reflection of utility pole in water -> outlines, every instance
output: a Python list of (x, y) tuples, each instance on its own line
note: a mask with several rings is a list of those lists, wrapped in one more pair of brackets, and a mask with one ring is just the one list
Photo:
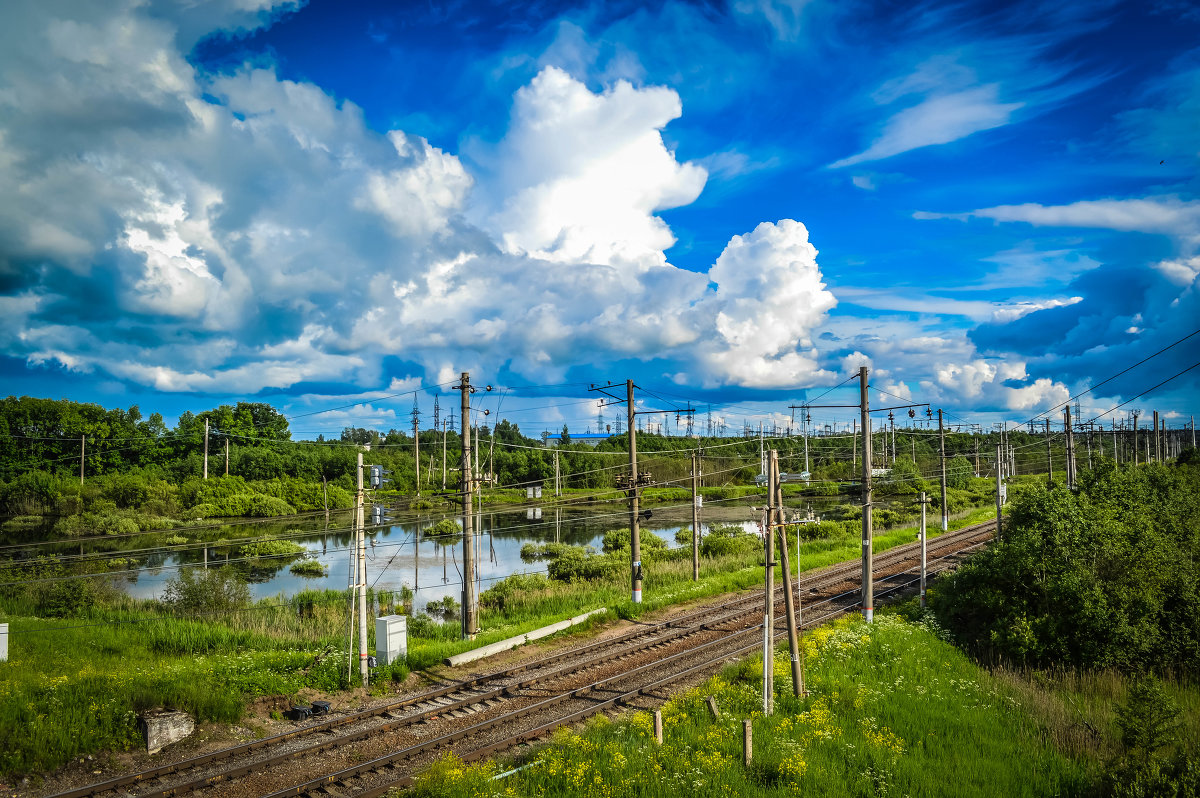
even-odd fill
[(556, 507), (555, 543), (560, 543), (561, 527), (561, 507)]

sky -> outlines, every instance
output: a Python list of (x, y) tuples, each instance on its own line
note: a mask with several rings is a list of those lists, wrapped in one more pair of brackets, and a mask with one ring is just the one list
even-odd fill
[[(13, 0), (0, 9), (0, 395), (64, 398), (176, 415), (238, 401), (268, 401), (291, 417), (295, 437), (337, 434), (344, 426), (409, 427), (414, 397), (428, 426), (435, 395), (446, 419), (460, 372), (495, 388), (475, 401), (528, 433), (611, 424), (622, 410), (599, 407), (588, 385), (635, 380), (642, 410), (699, 408), (698, 422), (789, 424), (795, 403), (856, 403), (854, 375), (868, 365), (873, 404), (928, 403), (960, 423), (1026, 422), (1151, 356), (1156, 356), (1080, 398), (1085, 416), (1159, 410), (1175, 426), (1197, 411), (1200, 347), (1200, 326), (1200, 6), (1193, 2), (857, 2), (853, 0), (731, 0), (727, 2), (332, 2), (113, 0), (107, 3)], [(853, 411), (819, 410), (813, 423), (849, 421)]]

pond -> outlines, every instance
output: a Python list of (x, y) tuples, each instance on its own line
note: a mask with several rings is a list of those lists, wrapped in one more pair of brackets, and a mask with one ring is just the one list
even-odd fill
[[(305, 557), (324, 566), (324, 576), (306, 577), (292, 573), (288, 567), (297, 559), (265, 558), (256, 566), (248, 564), (236, 544), (214, 543), (153, 551), (142, 557), (136, 572), (115, 577), (114, 583), (134, 597), (159, 598), (167, 582), (176, 575), (180, 567), (219, 567), (228, 562), (249, 575), (252, 597), (291, 596), (306, 590), (345, 589), (349, 582), (353, 542), (346, 513), (327, 524), (324, 516), (304, 522), (288, 521), (286, 536), (305, 548)], [(477, 579), (479, 592), (511, 574), (546, 572), (546, 562), (525, 563), (519, 554), (526, 543), (558, 542), (600, 548), (606, 531), (628, 527), (628, 512), (599, 513), (558, 508), (542, 511), (489, 511), (475, 514)], [(418, 609), (447, 595), (460, 600), (462, 575), (462, 536), (447, 539), (429, 536), (423, 532), (444, 516), (461, 522), (461, 516), (435, 514), (367, 529), (367, 584), (378, 590), (396, 590), (406, 585), (415, 592), (414, 604)], [(672, 549), (676, 547), (675, 534), (682, 528), (690, 529), (690, 510), (686, 521), (650, 518), (641, 527), (662, 537)], [(717, 524), (733, 523), (755, 533), (758, 528), (749, 507), (741, 507), (739, 512), (723, 513)], [(249, 532), (244, 525), (230, 528), (221, 536), (243, 538), (266, 531)], [(709, 524), (701, 520), (701, 535), (708, 532)]]

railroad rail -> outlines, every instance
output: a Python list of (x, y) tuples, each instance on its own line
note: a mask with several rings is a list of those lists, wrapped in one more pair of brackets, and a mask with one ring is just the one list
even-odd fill
[[(714, 604), (660, 622), (643, 624), (618, 636), (581, 645), (495, 671), (473, 675), (375, 707), (312, 721), (286, 732), (59, 793), (46, 798), (86, 798), (115, 795), (154, 798), (195, 793), (210, 798), (257, 796), (351, 795), (369, 798), (412, 784), (414, 775), (449, 749), (465, 761), (474, 760), (546, 735), (555, 728), (641, 701), (664, 699), (658, 693), (669, 685), (713, 674), (725, 663), (761, 648), (763, 599), (761, 591)], [(860, 561), (852, 560), (800, 575), (796, 589), (801, 597), (803, 628), (810, 628), (860, 607)], [(928, 573), (937, 574), (992, 538), (994, 520), (943, 534), (928, 541)], [(920, 578), (912, 575), (919, 543), (907, 543), (874, 557), (877, 597), (906, 588)], [(774, 600), (782, 606), (783, 594), (779, 587)]]

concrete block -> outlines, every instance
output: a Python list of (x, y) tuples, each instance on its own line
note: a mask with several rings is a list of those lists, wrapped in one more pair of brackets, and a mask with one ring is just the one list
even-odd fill
[(9, 624), (5, 623), (0, 624), (0, 661), (7, 661), (8, 657), (8, 642)]
[(148, 753), (157, 753), (165, 746), (183, 739), (191, 735), (196, 727), (194, 721), (187, 712), (158, 709), (148, 711), (143, 714), (141, 720), (145, 736)]

